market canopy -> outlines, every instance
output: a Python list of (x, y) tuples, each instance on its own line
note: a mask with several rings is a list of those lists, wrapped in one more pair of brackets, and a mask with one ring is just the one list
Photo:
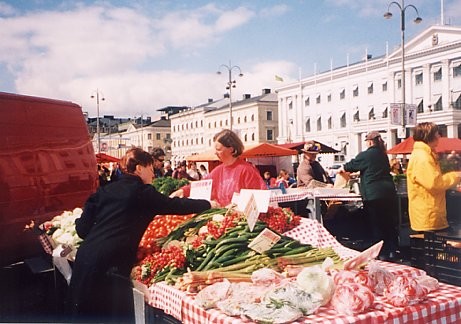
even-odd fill
[(219, 161), (218, 157), (216, 155), (214, 150), (210, 151), (208, 151), (198, 154), (191, 155), (186, 157), (185, 159), (188, 161), (201, 162), (215, 161)]
[[(297, 143), (293, 143), (277, 144), (277, 145), (282, 147), (294, 150), (301, 151), (304, 147), (305, 142), (295, 142)], [(319, 152), (320, 153), (337, 153), (341, 152), (331, 147), (317, 141), (314, 142), (320, 144), (321, 148)]]
[(282, 147), (278, 145), (266, 143), (262, 143), (251, 146), (245, 148), (243, 153), (242, 153), (241, 157), (246, 158), (269, 157), (289, 156), (299, 154), (296, 150), (291, 149)]
[(104, 153), (97, 153), (96, 156), (97, 163), (102, 163), (119, 162), (120, 160), (120, 159), (106, 154)]
[[(461, 139), (454, 138), (440, 137), (438, 145), (436, 148), (436, 153), (450, 153), (451, 151), (455, 151), (459, 153), (461, 152)], [(387, 151), (388, 154), (410, 154), (413, 149), (414, 141), (413, 137), (409, 137), (403, 141)]]

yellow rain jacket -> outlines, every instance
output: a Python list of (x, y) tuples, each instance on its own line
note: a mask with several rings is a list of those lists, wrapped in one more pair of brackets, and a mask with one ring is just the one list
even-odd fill
[(437, 156), (426, 143), (419, 141), (415, 141), (412, 153), (410, 157), (407, 172), (407, 181), (409, 208), (410, 225), (413, 230), (418, 231), (427, 231), (444, 229), (449, 226), (447, 221), (446, 212), (446, 202), (445, 193), (447, 189), (454, 186), (457, 182), (457, 172), (451, 172), (442, 174)]

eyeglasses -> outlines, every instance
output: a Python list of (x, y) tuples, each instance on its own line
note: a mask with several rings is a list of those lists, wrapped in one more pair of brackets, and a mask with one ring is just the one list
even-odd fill
[(163, 158), (156, 158), (156, 160), (163, 163), (165, 159)]

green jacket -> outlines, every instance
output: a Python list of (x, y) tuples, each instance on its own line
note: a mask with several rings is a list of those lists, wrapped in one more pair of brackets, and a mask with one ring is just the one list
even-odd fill
[(390, 171), (390, 165), (387, 155), (376, 146), (370, 146), (367, 150), (360, 153), (353, 159), (344, 165), (345, 172), (355, 172), (360, 171), (360, 190), (363, 200), (366, 201), (380, 199), (391, 198), (396, 196), (395, 186)]

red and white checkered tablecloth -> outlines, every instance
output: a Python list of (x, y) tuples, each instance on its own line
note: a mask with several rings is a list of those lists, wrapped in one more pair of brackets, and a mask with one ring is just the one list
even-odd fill
[(271, 195), (270, 199), (270, 203), (274, 202), (281, 203), (286, 202), (297, 201), (302, 200), (308, 198), (313, 198), (313, 192), (311, 189), (299, 188), (288, 188), (286, 194)]
[[(440, 288), (436, 291), (429, 294), (427, 299), (419, 304), (403, 308), (395, 307), (385, 302), (384, 297), (377, 296), (373, 308), (368, 312), (354, 316), (341, 315), (329, 306), (320, 308), (317, 313), (306, 317), (295, 323), (329, 323), (333, 324), (342, 323), (390, 323), (394, 324), (413, 323), (461, 323), (461, 288), (454, 286), (440, 283)], [(162, 282), (149, 287), (150, 295), (150, 305), (159, 309), (185, 323), (208, 323), (239, 324), (248, 322), (241, 319), (227, 316), (219, 311), (214, 309), (205, 310), (195, 304), (194, 294), (188, 294)], [(318, 247), (332, 246), (342, 258), (354, 257), (358, 252), (344, 247), (317, 221), (309, 219), (302, 219), (302, 223), (296, 228), (287, 233), (287, 235)], [(402, 274), (417, 276), (424, 274), (422, 270), (403, 265), (379, 261), (380, 265), (395, 274)]]

